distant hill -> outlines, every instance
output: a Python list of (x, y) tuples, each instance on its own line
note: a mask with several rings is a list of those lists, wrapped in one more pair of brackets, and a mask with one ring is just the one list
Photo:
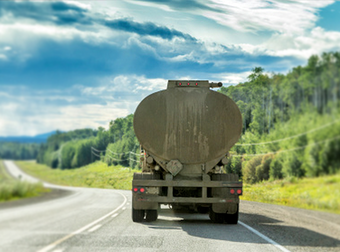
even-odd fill
[(47, 133), (41, 134), (34, 136), (15, 136), (1, 137), (0, 135), (0, 142), (9, 142), (26, 143), (42, 143), (46, 142), (47, 138), (52, 135), (56, 133), (56, 131), (52, 131)]

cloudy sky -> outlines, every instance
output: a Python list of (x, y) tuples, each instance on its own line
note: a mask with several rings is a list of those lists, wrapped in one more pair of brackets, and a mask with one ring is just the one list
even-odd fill
[(245, 81), (252, 68), (259, 65), (268, 72), (285, 73), (295, 66), (304, 64), (311, 55), (331, 51), (340, 51), (340, 2), (333, 0), (141, 0), (112, 0), (110, 1), (0, 1), (0, 136), (34, 135), (49, 132), (57, 129), (66, 131), (81, 128), (88, 128), (108, 127), (109, 121), (133, 113), (139, 102), (149, 94), (166, 88), (167, 79), (204, 79), (223, 82), (224, 86), (232, 85)]

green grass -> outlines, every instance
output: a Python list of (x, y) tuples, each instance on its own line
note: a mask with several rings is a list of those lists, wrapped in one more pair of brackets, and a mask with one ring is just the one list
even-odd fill
[(133, 172), (135, 172), (121, 166), (109, 166), (105, 163), (99, 161), (77, 169), (53, 169), (45, 165), (33, 162), (19, 161), (15, 163), (26, 172), (45, 181), (56, 184), (62, 185), (84, 187), (119, 189), (131, 190)]
[(41, 195), (42, 193), (50, 191), (49, 189), (44, 188), (42, 184), (40, 183), (30, 183), (17, 180), (12, 177), (8, 174), (2, 161), (0, 159), (0, 202), (20, 199), (22, 198), (33, 197)]
[(296, 207), (300, 208), (318, 210), (340, 214), (340, 174), (332, 175), (315, 178), (305, 178), (301, 179), (293, 178), (268, 182), (264, 182), (252, 185), (244, 184), (244, 194), (241, 199), (246, 200)]

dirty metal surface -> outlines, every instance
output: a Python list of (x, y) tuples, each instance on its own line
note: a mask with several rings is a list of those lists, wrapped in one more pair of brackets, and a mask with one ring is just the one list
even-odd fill
[(238, 140), (241, 134), (242, 126), (242, 120), (240, 111), (234, 101), (224, 95), (206, 88), (173, 88), (154, 93), (144, 99), (137, 108), (134, 117), (134, 127), (137, 138), (144, 148), (150, 153), (159, 159), (167, 161), (174, 160), (179, 160), (183, 165), (198, 164), (203, 164), (215, 159), (222, 158)]

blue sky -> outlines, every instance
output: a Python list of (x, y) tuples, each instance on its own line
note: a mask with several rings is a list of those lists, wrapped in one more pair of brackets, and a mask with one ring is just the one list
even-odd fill
[(139, 102), (149, 94), (166, 88), (167, 79), (207, 79), (211, 81), (221, 81), (226, 86), (245, 81), (252, 68), (259, 65), (268, 72), (285, 73), (295, 66), (304, 64), (311, 55), (331, 51), (340, 51), (340, 2), (332, 0), (317, 1), (313, 0), (191, 0), (185, 1), (171, 0), (117, 0), (110, 1), (0, 1), (0, 136), (33, 135), (52, 131), (57, 129), (66, 131), (81, 128), (88, 128), (108, 127), (109, 121), (133, 113)]

